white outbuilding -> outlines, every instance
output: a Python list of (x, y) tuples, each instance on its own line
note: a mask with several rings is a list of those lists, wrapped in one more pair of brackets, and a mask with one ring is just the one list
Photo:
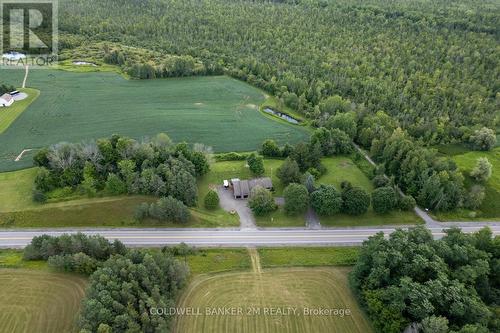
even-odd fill
[(5, 94), (1, 96), (0, 97), (0, 107), (6, 107), (11, 106), (14, 102), (14, 101), (13, 97), (9, 94)]

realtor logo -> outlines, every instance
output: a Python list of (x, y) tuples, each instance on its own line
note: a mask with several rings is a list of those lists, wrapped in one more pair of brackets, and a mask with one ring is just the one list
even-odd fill
[(57, 27), (57, 13), (58, 5), (57, 0), (0, 0), (0, 42), (3, 64), (5, 65), (6, 60), (22, 61), (24, 65), (34, 65), (42, 66), (54, 61), (57, 54), (57, 44), (58, 40)]

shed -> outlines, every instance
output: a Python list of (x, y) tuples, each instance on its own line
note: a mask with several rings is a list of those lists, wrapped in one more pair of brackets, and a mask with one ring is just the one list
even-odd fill
[(0, 107), (6, 107), (11, 106), (14, 102), (14, 101), (13, 97), (9, 94), (2, 94), (4, 95), (0, 96)]

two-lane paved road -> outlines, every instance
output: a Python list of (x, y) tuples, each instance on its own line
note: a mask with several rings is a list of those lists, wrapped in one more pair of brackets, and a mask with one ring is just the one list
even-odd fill
[[(60, 230), (42, 230), (38, 231), (28, 230), (8, 231), (4, 230), (0, 231), (0, 247), (21, 248), (27, 245), (34, 236), (45, 234), (56, 236), (65, 233), (71, 233), (82, 232), (86, 234), (99, 234), (111, 240), (118, 239), (128, 246), (147, 246), (151, 247), (183, 243), (191, 245), (205, 247), (276, 246), (317, 246), (340, 245), (353, 245), (360, 244), (370, 236), (381, 231), (388, 235), (396, 229), (393, 228), (341, 228), (337, 229), (312, 230), (304, 229), (297, 229), (293, 230), (285, 229), (247, 230), (210, 230), (204, 229), (200, 230), (188, 229), (124, 229)], [(444, 235), (442, 228), (431, 228), (434, 237), (439, 238)], [(462, 227), (463, 232), (475, 232), (481, 228), (480, 227)], [(500, 226), (492, 226), (494, 235), (500, 235)]]

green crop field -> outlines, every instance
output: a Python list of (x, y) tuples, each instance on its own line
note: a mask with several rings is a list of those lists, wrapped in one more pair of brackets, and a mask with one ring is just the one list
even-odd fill
[[(358, 306), (348, 286), (347, 279), (348, 268), (324, 268), (294, 268), (265, 270), (261, 272), (233, 273), (226, 273), (211, 275), (201, 275), (193, 280), (179, 301), (178, 307), (200, 308), (203, 314), (198, 316), (178, 316), (172, 332), (256, 332), (265, 333), (296, 332), (367, 333), (372, 332), (370, 324)], [(338, 315), (317, 315), (307, 316), (303, 315), (303, 308), (349, 309), (351, 314), (342, 317)], [(205, 308), (242, 308), (242, 315), (205, 315)], [(296, 308), (299, 315), (273, 315), (265, 312), (266, 308), (285, 308), (289, 307)], [(246, 312), (249, 308), (260, 309), (260, 314)]]
[[(0, 170), (4, 171), (30, 166), (32, 153), (26, 156), (18, 162), (14, 162), (15, 157), (24, 149), (41, 147), (63, 141), (76, 142), (108, 136), (115, 133), (139, 139), (162, 132), (168, 133), (174, 141), (200, 142), (213, 147), (215, 151), (246, 151), (256, 149), (266, 138), (272, 138), (282, 143), (288, 142), (293, 143), (307, 138), (308, 132), (306, 128), (271, 119), (259, 112), (258, 106), (266, 99), (261, 91), (245, 83), (225, 76), (146, 80), (127, 80), (115, 73), (96, 72), (92, 73), (80, 73), (57, 70), (30, 70), (27, 85), (40, 90), (40, 95), (0, 136)], [(2, 81), (19, 86), (25, 71), (11, 70), (2, 70)]]
[(37, 270), (13, 269), (0, 269), (0, 276), (0, 320), (0, 332), (11, 333), (24, 333), (35, 332), (39, 333), (64, 332), (77, 332), (76, 322), (81, 300), (84, 295), (86, 284), (86, 279), (74, 275), (53, 273)]

